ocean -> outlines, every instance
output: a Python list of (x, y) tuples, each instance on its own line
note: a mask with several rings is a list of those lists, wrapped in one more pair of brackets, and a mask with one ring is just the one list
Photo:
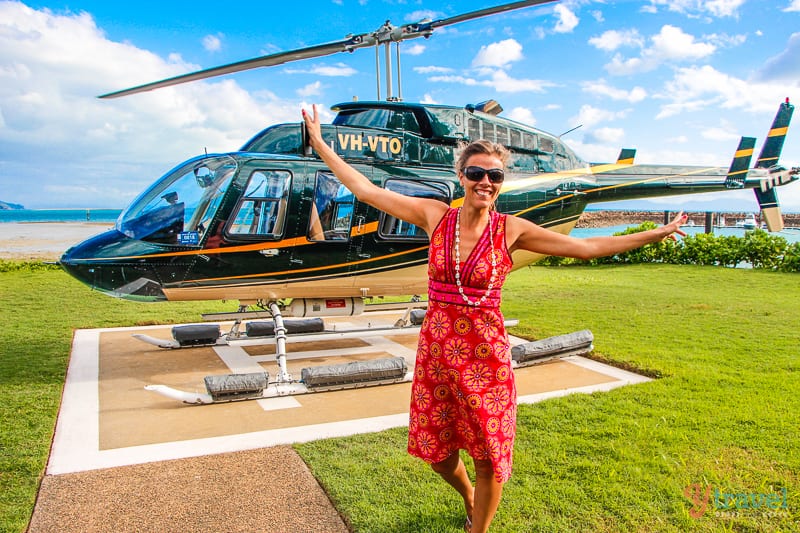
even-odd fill
[[(0, 210), (0, 223), (72, 222), (76, 223), (85, 222), (114, 224), (122, 209), (23, 209), (21, 210)], [(576, 237), (586, 237), (608, 235), (625, 230), (629, 225), (618, 225), (598, 228), (576, 228), (570, 234)], [(718, 235), (729, 235), (743, 237), (745, 232), (744, 228), (728, 227), (714, 227), (714, 233)], [(790, 242), (800, 242), (800, 229), (794, 228), (776, 233)], [(703, 226), (695, 226), (682, 228), (689, 234), (703, 233)]]
[(114, 223), (118, 217), (122, 210), (120, 209), (20, 209), (6, 210), (0, 210), (0, 223), (53, 222), (81, 222)]

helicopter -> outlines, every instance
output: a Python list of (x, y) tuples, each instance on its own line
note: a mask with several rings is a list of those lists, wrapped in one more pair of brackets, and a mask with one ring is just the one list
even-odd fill
[[(191, 404), (277, 396), (408, 381), (411, 375), (403, 358), (303, 370), (303, 378), (295, 381), (286, 369), (286, 333), (321, 331), (321, 317), (356, 315), (369, 310), (385, 309), (385, 304), (366, 304), (378, 297), (420, 295), (427, 291), (428, 236), (419, 228), (358, 201), (310, 149), (303, 122), (267, 126), (234, 152), (203, 154), (176, 165), (133, 200), (121, 213), (114, 227), (69, 248), (58, 261), (70, 275), (106, 295), (137, 301), (222, 300), (239, 301), (238, 311), (203, 318), (235, 321), (224, 339), (217, 324), (176, 326), (170, 341), (139, 335), (140, 340), (164, 348), (212, 345), (240, 339), (239, 326), (244, 319), (272, 317), (272, 323), (249, 322), (246, 337), (273, 335), (279, 372), (272, 383), (265, 372), (206, 377), (207, 394), (187, 393), (156, 384), (148, 389)], [(456, 208), (465, 196), (453, 166), (461, 143), (484, 138), (507, 146), (512, 154), (495, 208), (511, 216), (523, 217), (550, 230), (568, 235), (589, 203), (753, 188), (769, 230), (779, 231), (783, 224), (775, 189), (798, 179), (800, 168), (785, 168), (778, 163), (794, 108), (788, 99), (780, 104), (754, 167), (750, 168), (756, 141), (754, 137), (742, 137), (728, 168), (678, 165), (634, 164), (634, 149), (622, 149), (615, 163), (587, 163), (556, 135), (501, 116), (502, 106), (493, 100), (459, 106), (403, 102), (400, 78), (400, 43), (408, 39), (429, 38), (437, 28), (509, 11), (550, 3), (556, 0), (522, 0), (442, 19), (395, 26), (387, 21), (375, 31), (347, 36), (342, 40), (258, 57), (105, 94), (99, 98), (115, 98), (221, 75), (371, 47), (376, 51), (377, 100), (344, 102), (331, 107), (337, 113), (331, 124), (322, 125), (322, 136), (340, 156), (379, 186), (413, 197), (434, 199)], [(399, 307), (407, 310), (397, 325), (422, 322), (414, 307), (426, 307), (416, 296)], [(543, 255), (517, 250), (512, 256), (515, 270), (542, 259)], [(380, 48), (384, 48), (385, 100), (381, 96)], [(397, 96), (393, 76), (391, 46), (396, 50)], [(283, 315), (308, 318), (284, 322)]]
[[(239, 300), (241, 312), (250, 304), (298, 317), (361, 313), (368, 298), (425, 293), (428, 235), (416, 227), (357, 201), (308, 146), (303, 122), (272, 125), (257, 133), (236, 152), (200, 155), (175, 166), (132, 201), (121, 213), (114, 228), (69, 248), (58, 261), (67, 272), (90, 287), (111, 296), (140, 301)], [(182, 75), (99, 96), (111, 99), (216, 76), (371, 47), (376, 53), (377, 100), (344, 102), (332, 107), (337, 113), (331, 124), (322, 126), (323, 137), (343, 158), (380, 186), (414, 197), (432, 198), (455, 207), (464, 199), (453, 165), (460, 142), (483, 138), (503, 144), (513, 151), (496, 209), (558, 232), (569, 234), (586, 207), (591, 203), (753, 188), (770, 231), (783, 229), (775, 188), (797, 180), (800, 169), (781, 167), (779, 159), (794, 107), (788, 100), (781, 103), (754, 167), (750, 168), (756, 139), (743, 136), (728, 168), (678, 165), (634, 164), (635, 149), (623, 149), (616, 163), (596, 164), (583, 160), (557, 136), (499, 115), (503, 107), (494, 100), (460, 106), (404, 102), (400, 81), (400, 44), (405, 40), (430, 37), (437, 28), (513, 10), (550, 3), (556, 0), (521, 0), (447, 18), (394, 26), (388, 20), (375, 31), (345, 37), (338, 41), (268, 55)], [(519, 251), (513, 254), (514, 270), (540, 260), (542, 255)], [(380, 48), (384, 51), (386, 98), (381, 97)], [(397, 96), (394, 92), (391, 46), (396, 52)]]

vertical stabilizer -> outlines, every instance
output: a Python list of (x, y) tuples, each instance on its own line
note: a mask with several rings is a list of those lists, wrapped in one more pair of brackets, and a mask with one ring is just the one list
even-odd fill
[(755, 168), (768, 168), (772, 166), (777, 165), (783, 148), (784, 142), (792, 116), (795, 107), (789, 103), (788, 98), (785, 102), (781, 104), (773, 122), (756, 163)]
[[(781, 104), (773, 122), (756, 163), (755, 168), (768, 168), (777, 166), (783, 148), (784, 142), (792, 116), (794, 108), (787, 97), (785, 102)], [(769, 231), (781, 231), (784, 226), (776, 192), (771, 182), (762, 183), (762, 187), (754, 189), (757, 200), (761, 209), (762, 220), (766, 222)]]
[(742, 137), (732, 160), (725, 182), (725, 187), (731, 189), (736, 189), (743, 188), (749, 170), (750, 162), (752, 158), (755, 145), (756, 139), (752, 137)]
[(637, 149), (623, 148), (620, 152), (617, 162), (618, 164), (633, 165), (635, 156)]

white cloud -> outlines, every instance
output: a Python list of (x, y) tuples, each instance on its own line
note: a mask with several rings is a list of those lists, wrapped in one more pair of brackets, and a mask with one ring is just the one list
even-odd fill
[(412, 23), (421, 21), (426, 19), (435, 20), (444, 16), (441, 12), (434, 11), (430, 10), (418, 10), (412, 12), (405, 16), (405, 20)]
[(701, 136), (704, 138), (715, 141), (736, 141), (741, 137), (735, 130), (735, 126), (727, 121), (723, 121), (721, 126), (705, 128), (701, 132)]
[(203, 38), (202, 43), (204, 49), (210, 52), (215, 52), (220, 50), (222, 42), (221, 43), (222, 34), (218, 34), (216, 35), (208, 35)]
[[(109, 41), (89, 14), (57, 15), (45, 10), (37, 11), (17, 2), (0, 2), (0, 106), (5, 124), (0, 130), (0, 142), (3, 164), (0, 168), (0, 198), (30, 207), (65, 206), (99, 206), (121, 207), (162, 173), (180, 161), (200, 153), (236, 150), (267, 123), (297, 121), (297, 103), (281, 101), (272, 93), (249, 94), (231, 80), (197, 82), (113, 100), (99, 100), (94, 96), (199, 69), (173, 54), (168, 60), (129, 44)], [(62, 185), (66, 176), (74, 192), (49, 195), (39, 192)], [(37, 183), (38, 187), (19, 187), (19, 183)]]
[(599, 123), (612, 121), (617, 119), (624, 118), (630, 111), (611, 111), (598, 108), (588, 105), (583, 105), (580, 109), (578, 115), (569, 119), (570, 125), (574, 127), (580, 125), (584, 127), (589, 128)]
[(588, 43), (603, 51), (613, 51), (624, 46), (631, 46), (641, 48), (644, 46), (644, 40), (636, 29), (622, 31), (610, 30), (605, 32), (598, 37), (593, 37), (589, 39)]
[(357, 71), (351, 67), (343, 63), (337, 63), (333, 65), (315, 65), (307, 69), (285, 68), (284, 71), (289, 74), (308, 74), (332, 77), (348, 77), (357, 73)]
[(637, 86), (629, 90), (618, 89), (609, 85), (603, 79), (599, 80), (582, 82), (582, 91), (596, 95), (609, 97), (613, 100), (635, 103), (642, 101), (647, 97), (647, 92), (644, 88)]
[(541, 80), (515, 78), (503, 69), (510, 68), (510, 63), (522, 59), (522, 47), (515, 39), (508, 39), (482, 46), (476, 55), (472, 62), (473, 69), (469, 75), (462, 75), (450, 74), (453, 70), (449, 68), (429, 66), (413, 68), (417, 72), (423, 74), (442, 74), (429, 77), (429, 82), (452, 83), (457, 83), (469, 86), (485, 86), (502, 93), (531, 92), (541, 92), (554, 84)]
[(553, 87), (552, 83), (543, 80), (525, 79), (521, 79), (510, 77), (505, 71), (499, 70), (493, 74), (491, 81), (487, 85), (492, 86), (493, 84), (498, 92), (524, 92), (528, 91), (533, 92), (544, 92), (546, 87)]
[(740, 46), (746, 42), (747, 38), (745, 34), (732, 35), (724, 34), (718, 34), (713, 34), (707, 35), (703, 37), (708, 43), (712, 44), (718, 48)]
[(680, 135), (666, 139), (666, 143), (669, 144), (678, 144), (687, 143), (689, 139), (688, 138), (687, 136), (683, 135)]
[(669, 25), (664, 25), (659, 34), (652, 37), (653, 45), (651, 49), (652, 55), (656, 57), (669, 60), (674, 59), (680, 60), (685, 59), (698, 59), (706, 57), (713, 53), (717, 49), (713, 44), (696, 42), (694, 37), (684, 32), (679, 28)]
[(501, 41), (482, 46), (475, 57), (472, 62), (472, 67), (505, 67), (510, 63), (522, 59), (522, 45), (512, 38)]
[(624, 139), (624, 130), (620, 128), (603, 127), (593, 130), (589, 136), (589, 138), (596, 142), (610, 144), (618, 144)]
[(651, 3), (649, 12), (656, 12), (658, 7), (665, 7), (670, 11), (685, 14), (690, 16), (705, 15), (709, 15), (717, 17), (734, 17), (738, 16), (738, 8), (744, 4), (746, 0), (650, 0)]
[(434, 99), (429, 93), (425, 93), (422, 98), (421, 103), (435, 105), (439, 103), (439, 102)]
[(615, 161), (619, 153), (619, 146), (597, 142), (591, 135), (586, 135), (580, 140), (578, 135), (572, 135), (563, 136), (562, 140), (584, 160), (592, 162), (606, 162)]
[(423, 74), (438, 73), (442, 74), (449, 73), (453, 72), (453, 69), (449, 67), (431, 66), (423, 66), (419, 67), (414, 67), (413, 70), (418, 73)]
[(296, 90), (296, 94), (301, 97), (306, 98), (313, 96), (317, 96), (321, 94), (322, 85), (320, 81), (316, 81)]
[(719, 17), (733, 17), (738, 16), (737, 9), (744, 4), (745, 0), (710, 0), (701, 4), (713, 15)]
[(519, 92), (544, 92), (545, 88), (555, 86), (551, 83), (543, 80), (521, 79), (514, 78), (510, 76), (503, 70), (488, 70), (481, 73), (489, 79), (481, 79), (460, 75), (451, 75), (433, 76), (428, 79), (432, 82), (449, 83), (455, 83), (470, 86), (482, 86), (489, 87), (498, 92), (514, 93)]
[(783, 9), (783, 11), (788, 12), (800, 12), (800, 0), (791, 0), (791, 2), (787, 7)]
[(421, 44), (411, 44), (413, 45), (402, 47), (402, 53), (414, 56), (423, 54), (427, 48)]
[(797, 84), (761, 83), (740, 79), (720, 71), (710, 66), (678, 68), (673, 78), (665, 86), (665, 92), (656, 96), (666, 101), (656, 118), (664, 118), (688, 111), (694, 112), (711, 107), (727, 109), (739, 109), (757, 113), (773, 111), (778, 103), (782, 101), (787, 94), (798, 93)]
[(509, 112), (507, 116), (511, 119), (522, 123), (533, 127), (536, 123), (536, 119), (533, 113), (530, 109), (523, 107), (515, 107)]
[(764, 81), (777, 80), (785, 80), (790, 81), (800, 79), (800, 33), (795, 33), (790, 36), (786, 47), (781, 53), (766, 60), (763, 66), (757, 74), (757, 78)]
[(716, 46), (707, 42), (699, 42), (691, 35), (684, 32), (680, 28), (670, 25), (664, 25), (658, 34), (654, 35), (650, 39), (652, 47), (642, 50), (640, 57), (626, 59), (620, 54), (615, 55), (611, 62), (604, 67), (608, 72), (615, 75), (627, 75), (635, 73), (652, 71), (661, 64), (665, 62), (678, 62), (702, 59), (707, 57), (714, 53)]
[(554, 31), (557, 33), (568, 33), (572, 32), (579, 22), (579, 18), (563, 3), (559, 3), (554, 6), (554, 13), (558, 18), (558, 20), (554, 27)]

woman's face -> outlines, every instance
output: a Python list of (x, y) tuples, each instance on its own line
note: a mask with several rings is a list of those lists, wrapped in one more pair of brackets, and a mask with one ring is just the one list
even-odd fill
[[(478, 209), (482, 209), (493, 205), (501, 189), (502, 183), (492, 183), (489, 178), (488, 174), (484, 174), (480, 181), (475, 182), (468, 179), (463, 175), (463, 170), (459, 170), (459, 179), (461, 184), (465, 191), (465, 204), (468, 204)], [(502, 161), (496, 156), (485, 154), (476, 154), (468, 158), (464, 167), (475, 166), (480, 167), (486, 170), (493, 169), (504, 169)]]

